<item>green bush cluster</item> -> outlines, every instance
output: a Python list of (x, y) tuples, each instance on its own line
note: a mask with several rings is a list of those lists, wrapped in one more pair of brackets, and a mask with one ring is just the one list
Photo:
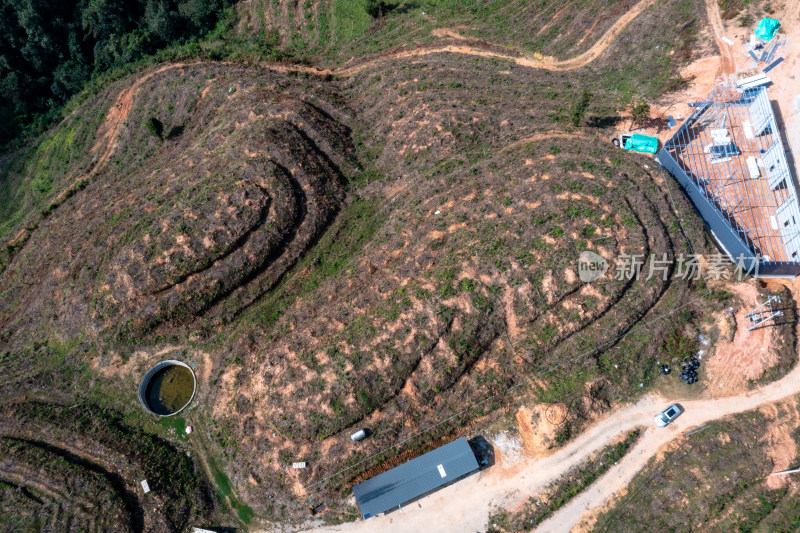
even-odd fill
[(89, 79), (111, 69), (123, 67), (170, 45), (195, 40), (213, 28), (231, 2), (227, 0), (70, 0), (59, 2), (46, 2), (42, 0), (3, 0), (0, 9), (0, 124), (0, 147), (14, 139), (24, 127), (38, 128), (45, 125), (56, 116), (59, 109), (72, 95), (80, 91)]

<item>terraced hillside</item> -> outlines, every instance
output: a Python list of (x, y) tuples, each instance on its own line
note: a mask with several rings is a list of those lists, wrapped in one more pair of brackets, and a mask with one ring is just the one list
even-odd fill
[[(603, 377), (610, 400), (648, 381), (672, 323), (658, 324), (610, 350), (604, 343), (630, 330), (652, 310), (668, 308), (692, 298), (692, 287), (671, 278), (639, 283), (609, 278), (598, 286), (580, 282), (574, 264), (581, 251), (591, 249), (610, 259), (621, 253), (685, 253), (686, 240), (673, 213), (662, 175), (635, 158), (607, 151), (607, 143), (590, 131), (550, 130), (559, 100), (528, 107), (510, 97), (518, 86), (555, 95), (577, 92), (556, 76), (514, 66), (504, 73), (469, 58), (442, 56), (415, 63), (414, 70), (367, 71), (348, 81), (345, 89), (370, 127), (365, 137), (384, 140), (372, 147), (378, 164), (393, 173), (360, 189), (364, 198), (380, 201), (375, 213), (384, 221), (348, 270), (323, 282), (315, 291), (324, 297), (303, 298), (273, 323), (269, 301), (255, 308), (231, 353), (244, 364), (223, 374), (226, 391), (216, 398), (217, 413), (221, 416), (234, 406), (239, 419), (227, 421), (227, 430), (251, 436), (237, 447), (233, 468), (243, 477), (253, 472), (266, 472), (292, 458), (309, 459), (309, 470), (288, 478), (286, 484), (324, 479), (342, 467), (337, 458), (352, 453), (347, 434), (361, 425), (381, 429), (365, 450), (353, 456), (353, 461), (395, 443), (398, 433), (413, 433), (542, 371), (548, 374), (542, 379), (569, 401), (583, 392), (584, 384)], [(444, 434), (497, 406), (488, 403), (437, 429)], [(465, 94), (472, 95), (457, 109), (449, 103)], [(703, 236), (693, 229), (694, 242), (703, 243)], [(692, 213), (683, 202), (681, 213)], [(576, 357), (576, 365), (561, 366)]]
[(623, 0), (601, 3), (585, 0), (567, 3), (554, 1), (526, 2), (518, 0), (503, 0), (488, 2), (474, 0), (462, 1), (409, 2), (401, 1), (373, 2), (372, 14), (380, 18), (376, 24), (362, 2), (347, 0), (302, 1), (298, 0), (258, 0), (237, 5), (240, 16), (238, 31), (257, 34), (277, 33), (278, 40), (291, 51), (308, 50), (335, 57), (358, 56), (414, 42), (420, 44), (441, 37), (481, 39), (529, 53), (535, 53), (565, 59), (585, 52), (623, 16), (633, 18), (642, 10), (652, 6), (652, 1)]
[[(673, 275), (637, 281), (616, 276), (614, 261), (619, 254), (677, 254), (712, 250), (686, 198), (648, 158), (613, 149), (607, 139), (633, 94), (656, 94), (680, 83), (675, 73), (682, 60), (654, 47), (636, 58), (623, 53), (642, 28), (619, 24), (612, 39), (581, 68), (515, 60), (539, 45), (505, 34), (506, 15), (521, 8), (511, 3), (494, 6), (491, 17), (464, 32), (472, 37), (506, 36), (462, 50), (441, 51), (422, 43), (394, 53), (387, 38), (380, 53), (328, 71), (300, 65), (213, 61), (205, 58), (220, 42), (206, 42), (194, 49), (202, 57), (145, 67), (75, 101), (68, 116), (35, 144), (3, 159), (0, 235), (0, 395), (7, 403), (0, 436), (3, 456), (0, 491), (28, 510), (41, 500), (54, 524), (68, 515), (70, 528), (176, 530), (204, 521), (236, 525), (224, 506), (238, 510), (238, 521), (305, 519), (311, 505), (327, 499), (329, 521), (353, 516), (341, 495), (350, 482), (430, 445), (496, 419), (518, 392), (567, 404), (574, 415), (558, 438), (565, 441), (585, 424), (587, 390), (602, 390), (601, 406), (646, 391), (666, 342), (686, 326), (654, 319), (705, 296), (709, 309), (724, 306), (727, 295)], [(172, 356), (195, 364), (199, 394), (184, 420), (197, 428), (188, 441), (174, 426), (147, 419), (136, 403), (136, 384), (149, 365)], [(550, 21), (563, 31), (543, 53), (569, 58), (592, 49), (632, 4), (616, 2), (592, 26), (571, 16), (566, 30), (554, 3), (544, 2), (530, 16), (526, 39)], [(286, 39), (305, 35), (283, 21), (296, 9), (318, 21), (341, 4), (278, 4), (278, 12), (252, 1), (236, 7), (241, 19), (221, 40), (244, 39), (264, 11)], [(683, 50), (702, 26), (693, 2), (640, 4), (643, 28), (654, 27), (662, 17), (683, 17), (692, 31), (665, 31), (658, 37), (672, 50)], [(365, 36), (415, 35), (402, 5), (370, 24)], [(587, 285), (576, 276), (577, 256), (590, 249), (613, 263), (603, 280)], [(346, 42), (309, 48), (308, 55), (338, 65), (362, 37), (351, 35)], [(359, 426), (372, 429), (372, 437), (356, 449), (347, 436)], [(154, 470), (166, 464), (184, 476), (171, 483)], [(141, 498), (135, 483), (150, 478), (154, 499)], [(50, 465), (34, 481), (20, 481), (39, 464)], [(604, 56), (607, 52), (623, 56), (615, 68)], [(291, 470), (294, 461), (307, 461), (308, 469)]]
[[(0, 490), (4, 494), (0, 517), (6, 531), (184, 531), (188, 525), (209, 518), (215, 506), (210, 489), (189, 458), (167, 442), (127, 426), (118, 413), (90, 403), (67, 406), (25, 397), (4, 402), (0, 438)], [(143, 495), (139, 482), (146, 479), (152, 492)]]
[[(216, 307), (214, 315), (234, 314), (268, 290), (319, 235), (339, 209), (343, 196), (343, 179), (338, 167), (353, 164), (347, 128), (328, 115), (325, 100), (314, 103), (292, 94), (291, 81), (239, 67), (175, 66), (160, 69), (136, 82), (135, 104), (121, 101), (128, 95), (119, 93), (122, 84), (113, 85), (100, 100), (110, 107), (109, 116), (132, 108), (122, 119), (128, 127), (105, 133), (114, 121), (106, 120), (95, 143), (116, 146), (112, 156), (78, 159), (73, 166), (50, 169), (20, 168), (20, 175), (44, 181), (39, 172), (48, 173), (46, 187), (55, 192), (46, 197), (39, 212), (30, 210), (25, 224), (37, 228), (15, 239), (25, 243), (9, 263), (3, 286), (4, 304), (0, 319), (15, 336), (32, 333), (31, 325), (53, 328), (73, 336), (87, 328), (97, 332), (113, 332), (123, 343), (151, 331), (166, 320), (186, 320)], [(82, 109), (59, 126), (53, 137), (70, 137), (61, 149), (79, 151), (89, 147), (92, 124), (84, 121)], [(166, 125), (163, 142), (145, 127), (151, 116)], [(24, 288), (35, 278), (37, 287), (34, 297)], [(63, 290), (64, 279), (70, 279), (69, 290)], [(314, 96), (325, 98), (324, 90)]]

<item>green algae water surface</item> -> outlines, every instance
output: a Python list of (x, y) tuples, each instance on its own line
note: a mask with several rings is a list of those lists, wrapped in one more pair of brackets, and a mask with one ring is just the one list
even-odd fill
[(188, 368), (178, 365), (170, 365), (159, 370), (150, 380), (147, 387), (145, 396), (149, 407), (157, 415), (166, 416), (176, 413), (185, 407), (192, 398), (194, 392), (195, 382), (193, 374)]

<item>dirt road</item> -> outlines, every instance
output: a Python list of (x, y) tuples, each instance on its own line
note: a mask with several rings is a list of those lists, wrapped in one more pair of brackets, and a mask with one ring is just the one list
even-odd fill
[(735, 64), (734, 51), (733, 47), (721, 40), (725, 34), (719, 6), (717, 0), (705, 0), (708, 21), (721, 54), (716, 73), (716, 76), (732, 74), (735, 70)]
[[(524, 458), (511, 465), (502, 461), (487, 470), (437, 492), (402, 510), (383, 516), (340, 525), (311, 529), (318, 532), (367, 531), (396, 532), (418, 531), (437, 532), (462, 531), (482, 531), (487, 528), (489, 514), (494, 506), (507, 507), (540, 491), (571, 468), (579, 464), (618, 435), (638, 427), (646, 428), (642, 436), (633, 449), (600, 479), (573, 499), (536, 530), (546, 532), (567, 532), (578, 524), (587, 513), (603, 505), (618, 491), (625, 488), (633, 478), (660, 449), (687, 429), (725, 416), (750, 410), (800, 393), (800, 366), (782, 379), (752, 392), (722, 399), (683, 401), (679, 398), (667, 399), (651, 395), (628, 407), (616, 410), (608, 417), (592, 426), (568, 445), (547, 457), (536, 460)], [(687, 411), (668, 428), (656, 428), (653, 424), (653, 416), (673, 401), (681, 403)]]
[[(377, 64), (397, 59), (417, 57), (441, 53), (451, 53), (506, 60), (525, 67), (558, 71), (566, 71), (583, 67), (599, 57), (611, 44), (632, 20), (653, 4), (656, 0), (642, 0), (619, 18), (593, 46), (583, 53), (571, 59), (563, 60), (541, 55), (529, 57), (510, 50), (506, 54), (460, 43), (403, 50), (393, 53), (380, 55), (357, 64), (334, 69), (322, 69), (301, 65), (273, 63), (261, 63), (263, 68), (282, 73), (303, 73), (323, 76), (328, 75), (347, 77), (355, 75)], [(96, 141), (90, 150), (94, 157), (92, 168), (88, 172), (71, 178), (68, 185), (52, 200), (52, 206), (58, 206), (78, 190), (81, 183), (89, 180), (103, 169), (115, 151), (120, 135), (133, 104), (133, 100), (145, 82), (155, 75), (166, 70), (184, 67), (182, 63), (164, 64), (145, 74), (120, 92), (96, 134)], [(443, 28), (432, 31), (436, 37), (448, 37), (457, 41), (466, 41), (454, 31)], [(14, 244), (26, 242), (32, 231), (24, 230), (10, 242)], [(32, 228), (39, 227), (36, 222)]]
[[(631, 21), (641, 14), (644, 10), (654, 4), (656, 0), (641, 0), (638, 4), (621, 16), (591, 48), (576, 57), (564, 60), (538, 55), (531, 57), (522, 55), (513, 51), (502, 53), (462, 44), (451, 44), (404, 50), (379, 56), (354, 65), (333, 69), (322, 69), (300, 65), (263, 63), (264, 68), (283, 73), (294, 72), (347, 77), (355, 75), (377, 64), (397, 59), (417, 57), (441, 53), (452, 53), (507, 60), (526, 67), (556, 71), (566, 71), (583, 67), (599, 57), (613, 42)], [(130, 86), (122, 90), (109, 110), (105, 121), (99, 128), (96, 141), (91, 150), (95, 157), (95, 163), (91, 173), (95, 173), (104, 166), (114, 152), (119, 134), (132, 107), (134, 98), (145, 82), (157, 74), (166, 70), (184, 67), (182, 63), (163, 65), (143, 75)], [(464, 41), (463, 37), (448, 29), (432, 30), (435, 36)], [(75, 183), (87, 179), (89, 175), (82, 175), (75, 179)]]
[[(654, 4), (656, 0), (642, 0), (620, 17), (592, 47), (576, 57), (564, 60), (559, 60), (553, 57), (537, 55), (532, 57), (513, 52), (505, 53), (492, 51), (459, 43), (405, 50), (381, 56), (358, 64), (337, 69), (323, 70), (305, 67), (287, 67), (286, 70), (296, 70), (323, 75), (330, 74), (346, 77), (355, 75), (379, 63), (391, 60), (424, 56), (439, 53), (451, 53), (506, 60), (525, 67), (558, 71), (566, 71), (583, 67), (599, 57), (614, 41), (630, 22), (640, 15), (644, 10)], [(465, 39), (446, 29), (433, 30), (433, 35), (450, 37), (460, 41)]]
[(145, 82), (158, 73), (171, 69), (184, 67), (183, 63), (174, 63), (160, 66), (137, 79), (132, 85), (122, 90), (117, 97), (114, 104), (108, 111), (105, 119), (97, 131), (96, 140), (90, 151), (94, 158), (91, 170), (72, 179), (69, 186), (62, 190), (53, 203), (60, 204), (70, 195), (77, 191), (77, 184), (90, 179), (104, 168), (116, 149), (122, 129), (126, 122), (129, 113), (132, 108), (134, 99)]
[[(613, 42), (631, 21), (653, 4), (656, 0), (642, 0), (619, 18), (593, 46), (583, 53), (571, 59), (561, 60), (551, 57), (538, 55), (534, 57), (525, 56), (512, 51), (504, 53), (487, 50), (465, 44), (447, 44), (422, 48), (403, 50), (394, 53), (381, 55), (358, 64), (334, 69), (322, 69), (300, 65), (269, 63), (262, 63), (263, 68), (284, 73), (294, 72), (320, 75), (353, 76), (377, 64), (398, 59), (417, 57), (441, 53), (452, 53), (507, 60), (526, 67), (556, 71), (572, 70), (585, 66), (600, 56)], [(145, 82), (157, 74), (166, 70), (186, 66), (181, 63), (163, 65), (145, 74), (119, 93), (104, 122), (100, 127), (97, 134), (97, 140), (91, 150), (95, 157), (95, 164), (90, 174), (98, 172), (110, 158), (114, 151), (122, 128), (133, 104), (133, 100)], [(433, 35), (463, 41), (463, 37), (448, 29), (433, 30)], [(77, 177), (73, 182), (79, 182), (88, 178), (88, 174)], [(73, 188), (69, 187), (63, 193)]]
[[(637, 445), (598, 481), (571, 501), (540, 527), (539, 531), (568, 531), (580, 522), (587, 513), (601, 506), (627, 485), (662, 446), (680, 435), (681, 430), (731, 414), (744, 411), (800, 393), (800, 367), (778, 382), (767, 385), (754, 392), (722, 399), (681, 402), (688, 411), (669, 428), (659, 429), (653, 427), (652, 416), (673, 400), (649, 395), (631, 406), (620, 409), (590, 428), (569, 444), (548, 457), (511, 462), (500, 459), (492, 468), (433, 494), (403, 510), (369, 520), (321, 528), (315, 531), (476, 531), (485, 529), (492, 506), (505, 507), (540, 491), (572, 467), (576, 466), (619, 434), (639, 426), (647, 428)], [(353, 65), (331, 70), (292, 65), (264, 64), (264, 68), (282, 72), (304, 72), (321, 75), (353, 76), (381, 62), (441, 53), (452, 53), (506, 60), (525, 67), (561, 71), (583, 67), (599, 57), (632, 21), (656, 0), (643, 0), (623, 15), (588, 51), (564, 61), (542, 56), (529, 57), (510, 51), (506, 53), (470, 46), (465, 42), (454, 42), (382, 55)], [(181, 65), (166, 65), (147, 74), (121, 93), (98, 132), (97, 141), (92, 150), (96, 155), (95, 172), (109, 160), (135, 96), (144, 82), (157, 72)], [(718, 42), (724, 30), (716, 1), (706, 0), (708, 16)], [(721, 42), (722, 59), (717, 71), (721, 74), (733, 72), (735, 65), (733, 49)], [(443, 31), (442, 35), (463, 41)], [(794, 18), (800, 19), (800, 5)], [(787, 68), (794, 65), (787, 56)]]

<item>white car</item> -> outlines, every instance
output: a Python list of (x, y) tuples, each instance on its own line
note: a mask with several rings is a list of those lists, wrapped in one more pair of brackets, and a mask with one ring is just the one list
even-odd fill
[(665, 427), (677, 418), (683, 412), (683, 408), (678, 404), (672, 404), (663, 411), (654, 417), (654, 422), (657, 427)]

